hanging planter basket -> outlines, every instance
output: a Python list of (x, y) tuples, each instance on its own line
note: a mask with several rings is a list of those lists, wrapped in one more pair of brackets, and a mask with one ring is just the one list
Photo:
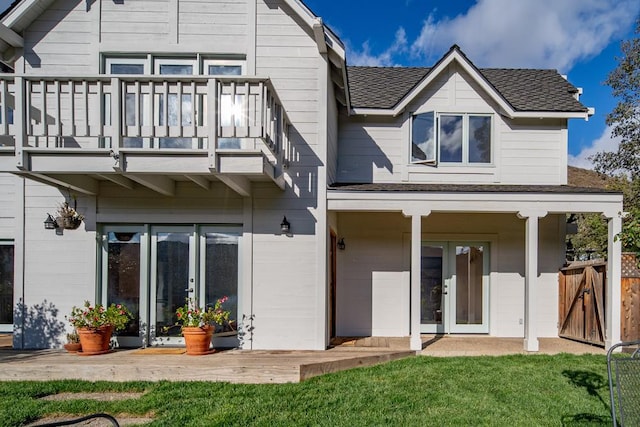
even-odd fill
[(60, 228), (71, 230), (74, 230), (78, 228), (82, 222), (83, 221), (79, 218), (73, 217), (57, 217), (56, 220), (57, 223)]

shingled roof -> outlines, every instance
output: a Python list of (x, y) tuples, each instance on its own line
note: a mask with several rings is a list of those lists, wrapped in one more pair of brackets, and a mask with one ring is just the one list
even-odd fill
[[(559, 74), (556, 70), (544, 69), (518, 69), (488, 68), (479, 70), (484, 77), (516, 111), (577, 112), (588, 112), (587, 108), (573, 97), (578, 90)], [(352, 108), (391, 109), (420, 82), (427, 76), (431, 69), (427, 67), (375, 67), (351, 66), (347, 68), (351, 103)]]

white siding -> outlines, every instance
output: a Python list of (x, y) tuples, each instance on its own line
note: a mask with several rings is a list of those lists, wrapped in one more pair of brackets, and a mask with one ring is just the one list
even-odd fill
[[(286, 177), (287, 185), (284, 193), (268, 185), (254, 185), (254, 248), (253, 293), (255, 337), (252, 348), (324, 349), (324, 335), (320, 343), (317, 332), (326, 325), (325, 312), (318, 312), (318, 299), (317, 278), (321, 271), (317, 261), (325, 254), (318, 254), (316, 230), (319, 222), (327, 219), (318, 217), (318, 173), (325, 173), (321, 168), (326, 160), (319, 158), (320, 146), (327, 141), (318, 141), (320, 93), (320, 84), (326, 84), (324, 79), (320, 81), (320, 67), (326, 67), (309, 30), (282, 1), (265, 2), (256, 0), (257, 18), (256, 41), (256, 74), (269, 76), (292, 124), (290, 133), (293, 155)], [(281, 235), (278, 229), (284, 215), (291, 224), (291, 237)]]
[(501, 158), (501, 173), (503, 182), (517, 184), (544, 184), (557, 185), (566, 183), (566, 165), (562, 160), (566, 155), (567, 146), (566, 137), (566, 120), (505, 120), (500, 122)]
[(15, 239), (15, 219), (18, 207), (16, 197), (16, 186), (19, 180), (20, 179), (10, 174), (0, 173), (0, 239)]
[(102, 2), (101, 43), (102, 48), (107, 51), (154, 52), (169, 54), (180, 52), (227, 54), (243, 54), (247, 52), (247, 36), (248, 14), (246, 1), (214, 0), (137, 0), (133, 2)]
[(248, 50), (248, 6), (246, 1), (216, 0), (140, 0), (121, 2), (106, 1), (92, 2), (88, 11), (86, 2), (67, 0), (57, 0), (27, 28), (24, 35), (25, 45), (24, 52), (25, 72), (35, 74), (74, 75), (97, 74), (99, 70), (100, 53), (116, 54), (121, 53), (155, 53), (169, 55), (181, 53), (213, 55), (244, 55)]
[(229, 223), (242, 224), (243, 206), (243, 201), (240, 196), (221, 183), (213, 183), (210, 190), (205, 190), (189, 182), (176, 182), (176, 195), (172, 197), (164, 197), (141, 186), (137, 186), (134, 190), (124, 190), (116, 185), (103, 182), (100, 189), (100, 195), (97, 201), (97, 220), (101, 223), (117, 222), (122, 223), (180, 223), (184, 224), (205, 223), (212, 224)]
[(170, 18), (170, 0), (138, 0), (134, 1), (114, 2), (100, 2), (102, 8), (100, 32), (102, 42), (109, 43), (117, 42), (123, 45), (136, 45), (139, 41), (151, 38), (158, 44), (169, 42), (168, 38), (171, 31), (171, 24), (175, 25)]
[(338, 149), (338, 167), (337, 176), (339, 182), (399, 182), (401, 177), (400, 169), (402, 162), (401, 156), (402, 148), (402, 141), (401, 120), (383, 120), (373, 117), (352, 117), (341, 116)]
[(247, 35), (248, 30), (247, 5), (246, 1), (218, 0), (213, 1), (193, 0), (189, 1), (181, 0), (179, 6), (179, 17), (178, 21), (179, 43), (185, 45), (202, 45), (203, 38), (211, 46), (208, 50), (219, 52), (246, 53)]
[[(410, 221), (399, 213), (339, 213), (338, 218), (339, 228), (347, 246), (346, 250), (338, 252), (337, 294), (338, 298), (337, 311), (338, 336), (370, 336), (380, 327), (384, 319), (373, 318), (377, 305), (376, 290), (389, 284), (377, 280), (396, 276), (397, 295), (389, 300), (389, 311), (400, 313), (398, 322), (404, 322), (401, 326), (408, 328), (409, 319), (408, 296), (403, 287), (403, 274), (409, 275), (409, 260)], [(517, 218), (515, 214), (446, 214), (434, 213), (422, 220), (423, 240), (446, 241), (476, 241), (493, 240), (495, 247), (491, 247), (491, 255), (497, 258), (490, 263), (496, 266), (496, 270), (491, 272), (489, 314), (490, 335), (501, 337), (523, 337), (524, 301), (524, 221)], [(558, 304), (557, 275), (564, 258), (564, 247), (558, 232), (563, 217), (550, 215), (540, 220), (540, 245), (538, 309), (538, 334), (543, 337), (557, 336)], [(404, 300), (399, 295), (405, 295)]]
[(64, 317), (74, 305), (81, 305), (84, 300), (94, 301), (96, 293), (95, 281), (96, 275), (96, 242), (95, 230), (88, 226), (92, 220), (92, 216), (87, 210), (93, 201), (88, 199), (78, 199), (78, 210), (89, 214), (87, 220), (76, 230), (65, 230), (64, 235), (58, 235), (52, 230), (44, 230), (43, 223), (47, 212), (54, 213), (58, 205), (65, 200), (64, 195), (54, 188), (27, 180), (25, 191), (25, 247), (24, 294), (25, 323), (24, 348), (60, 347), (65, 342), (64, 335), (69, 326)]
[(24, 51), (25, 67), (24, 72), (32, 74), (43, 74), (66, 75), (94, 73), (98, 72), (98, 64), (92, 61), (92, 51), (95, 47), (92, 26), (92, 14), (86, 11), (86, 2), (82, 2), (66, 0), (57, 0), (26, 29), (24, 35)]

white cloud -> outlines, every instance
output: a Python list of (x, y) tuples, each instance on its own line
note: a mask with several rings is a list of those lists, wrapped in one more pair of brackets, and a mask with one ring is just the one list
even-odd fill
[(596, 55), (610, 43), (614, 37), (622, 35), (633, 23), (640, 10), (640, 3), (636, 0), (544, 0), (528, 1), (499, 0), (480, 0), (464, 14), (437, 22), (430, 15), (425, 21), (419, 35), (411, 45), (412, 56), (432, 60), (434, 55), (439, 58), (452, 44), (458, 44), (477, 66), (544, 68), (556, 68), (564, 72), (568, 71), (576, 62)]
[(408, 48), (408, 44), (405, 29), (401, 27), (396, 31), (393, 44), (387, 49), (379, 55), (372, 54), (368, 41), (365, 41), (362, 45), (360, 50), (352, 48), (349, 43), (346, 43), (347, 53), (347, 58), (350, 65), (377, 66), (391, 66), (396, 65), (393, 60), (394, 56), (407, 52)]
[(568, 160), (569, 165), (587, 169), (593, 169), (593, 163), (587, 158), (597, 153), (604, 151), (616, 151), (620, 141), (620, 137), (611, 137), (611, 127), (607, 126), (600, 137), (592, 142), (590, 146), (583, 148), (581, 152), (575, 156), (569, 155)]

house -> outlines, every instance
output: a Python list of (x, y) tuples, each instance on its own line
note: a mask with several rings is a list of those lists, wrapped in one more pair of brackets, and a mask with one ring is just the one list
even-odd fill
[[(120, 346), (181, 344), (179, 333), (165, 330), (174, 320), (171, 313), (189, 297), (208, 303), (227, 294), (238, 328), (214, 339), (220, 344), (252, 349), (326, 349), (334, 336), (406, 337), (411, 349), (421, 349), (421, 333), (481, 334), (522, 338), (525, 350), (537, 351), (539, 337), (558, 336), (557, 274), (564, 261), (566, 218), (568, 213), (597, 212), (608, 218), (610, 243), (606, 333), (608, 347), (620, 340), (620, 243), (612, 238), (621, 230), (622, 195), (611, 192), (567, 186), (567, 124), (570, 119), (587, 119), (592, 112), (578, 101), (579, 91), (554, 70), (480, 69), (455, 45), (429, 68), (349, 67), (342, 42), (300, 0), (19, 0), (0, 19), (0, 55), (15, 73), (0, 75), (0, 280), (11, 280), (12, 309), (3, 308), (1, 322), (14, 333), (15, 348), (59, 347), (68, 328), (63, 316), (85, 300), (127, 304), (137, 318), (117, 339)], [(66, 202), (85, 218), (67, 229), (55, 221), (57, 207)]]

